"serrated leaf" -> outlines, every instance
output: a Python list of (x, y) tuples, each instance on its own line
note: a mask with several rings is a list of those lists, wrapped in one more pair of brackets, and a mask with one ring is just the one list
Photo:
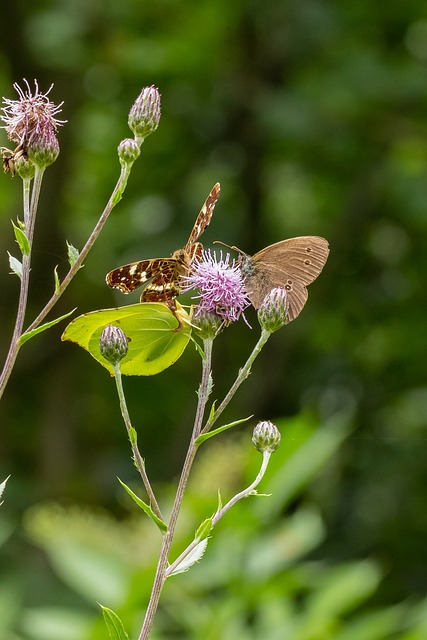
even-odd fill
[(21, 280), (22, 278), (22, 263), (8, 252), (9, 258), (9, 265), (12, 271), (10, 272), (16, 274)]
[(43, 324), (28, 332), (24, 332), (18, 340), (18, 344), (21, 345), (38, 334), (50, 328), (68, 317), (73, 313), (74, 313), (75, 309), (74, 309), (69, 312), (53, 320)]
[(13, 228), (14, 230), (15, 238), (20, 248), (23, 255), (27, 256), (30, 254), (31, 250), (30, 244), (26, 235), (21, 225), (23, 224), (18, 221), (19, 227), (12, 221)]
[[(5, 489), (7, 482), (10, 477), (10, 474), (0, 485), (0, 499)], [(4, 503), (1, 500), (0, 505)]]
[(72, 268), (79, 256), (79, 251), (71, 244), (67, 241), (66, 240), (68, 258), (70, 266), (71, 266)]
[(196, 438), (195, 443), (196, 447), (202, 443), (206, 440), (226, 430), (238, 425), (251, 419), (253, 416), (252, 414), (251, 416), (229, 423), (220, 427), (216, 429), (200, 435)]
[(128, 306), (91, 312), (78, 317), (69, 324), (62, 336), (62, 340), (69, 340), (76, 343), (84, 349), (113, 375), (113, 367), (101, 354), (99, 348), (99, 339), (104, 328), (109, 324), (119, 326), (124, 332), (129, 342), (128, 354), (120, 361), (120, 372), (125, 375), (155, 375), (173, 364), (181, 356), (189, 341), (191, 334), (190, 318), (178, 302), (175, 315), (165, 303), (142, 303)]
[(57, 272), (58, 266), (55, 266), (54, 271), (55, 290), (55, 293), (58, 293), (60, 289), (60, 282), (59, 277)]
[(206, 550), (208, 543), (208, 538), (206, 538), (198, 543), (192, 550), (174, 569), (169, 575), (170, 576), (185, 572), (189, 570), (189, 568), (197, 562), (201, 560)]
[(100, 605), (103, 615), (104, 620), (111, 640), (129, 640), (129, 637), (124, 628), (123, 624), (120, 619), (115, 612), (108, 608)]
[(150, 506), (141, 499), (123, 482), (118, 478), (119, 482), (126, 491), (135, 502), (154, 522), (158, 527), (162, 533), (166, 533), (167, 529), (167, 525), (155, 514)]

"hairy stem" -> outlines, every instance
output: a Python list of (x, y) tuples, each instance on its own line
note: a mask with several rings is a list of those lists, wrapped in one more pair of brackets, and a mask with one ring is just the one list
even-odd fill
[(31, 253), (33, 241), (35, 222), (41, 186), (44, 170), (36, 167), (32, 192), (30, 188), (31, 179), (23, 179), (23, 201), (25, 232), (30, 249), (29, 253), (22, 255), (22, 275), (20, 281), (20, 292), (19, 296), (16, 320), (8, 352), (2, 372), (0, 376), (0, 398), (1, 398), (10, 376), (18, 354), (20, 346), (18, 341), (22, 334), (25, 318), (28, 298), (30, 274), (31, 262)]
[(201, 384), (198, 393), (198, 402), (192, 436), (184, 463), (171, 513), (167, 532), (163, 538), (157, 567), (150, 599), (147, 608), (143, 625), (138, 640), (146, 640), (149, 636), (159, 602), (162, 589), (165, 582), (168, 558), (180, 510), (191, 469), (197, 450), (194, 442), (199, 434), (209, 394), (211, 382), (212, 339), (206, 339), (204, 343), (204, 353)]
[(263, 328), (259, 339), (248, 359), (243, 367), (239, 371), (238, 376), (223, 400), (206, 423), (200, 433), (203, 434), (209, 431), (225, 409), (242, 383), (249, 375), (253, 364), (257, 356), (258, 356), (271, 334)]
[(145, 463), (140, 453), (136, 438), (136, 432), (132, 426), (123, 388), (120, 368), (120, 364), (118, 362), (114, 367), (114, 375), (120, 403), (121, 412), (127, 431), (132, 450), (134, 462), (141, 476), (144, 485), (150, 500), (151, 506), (155, 514), (163, 521), (163, 517), (159, 506), (156, 499), (147, 474), (145, 468)]

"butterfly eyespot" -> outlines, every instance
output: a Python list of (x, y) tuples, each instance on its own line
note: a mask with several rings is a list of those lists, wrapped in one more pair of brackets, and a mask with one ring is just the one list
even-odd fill
[(310, 253), (312, 252), (312, 248), (310, 247), (306, 247), (305, 251), (307, 252), (305, 253)]
[(308, 266), (311, 265), (311, 260), (307, 259), (305, 261), (304, 259), (304, 264)]
[(286, 291), (290, 291), (292, 290), (292, 286), (288, 284), (285, 285), (285, 289)]

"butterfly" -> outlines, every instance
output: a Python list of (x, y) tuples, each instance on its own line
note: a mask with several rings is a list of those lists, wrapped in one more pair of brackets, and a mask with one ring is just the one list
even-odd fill
[(110, 287), (115, 288), (127, 294), (139, 287), (145, 286), (140, 298), (141, 302), (165, 302), (172, 305), (174, 300), (180, 292), (180, 278), (188, 273), (194, 260), (201, 256), (202, 244), (197, 240), (210, 223), (215, 205), (219, 197), (220, 191), (220, 186), (218, 182), (213, 187), (199, 213), (185, 247), (174, 251), (169, 258), (161, 258), (147, 259), (130, 263), (117, 268), (109, 272), (106, 277), (106, 282)]
[(294, 320), (299, 314), (307, 301), (308, 295), (306, 287), (318, 277), (324, 266), (329, 254), (329, 244), (324, 238), (316, 236), (302, 236), (281, 241), (266, 247), (254, 255), (250, 256), (239, 250), (241, 254), (239, 262), (249, 299), (255, 308), (259, 309), (266, 295), (274, 288), (283, 288), (287, 291), (288, 311), (288, 322)]

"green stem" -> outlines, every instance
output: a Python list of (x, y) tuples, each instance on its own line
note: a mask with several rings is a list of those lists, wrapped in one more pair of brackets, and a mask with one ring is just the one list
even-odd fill
[(271, 332), (267, 331), (262, 327), (261, 335), (251, 354), (243, 367), (239, 371), (237, 378), (221, 403), (208, 420), (206, 424), (200, 433), (203, 434), (209, 431), (225, 409), (243, 382), (249, 375), (253, 364), (256, 358), (259, 354), (267, 341), (271, 335)]
[[(255, 479), (248, 487), (237, 494), (222, 508), (218, 511), (212, 519), (211, 528), (210, 532), (218, 522), (238, 501), (251, 495), (262, 479), (265, 474), (272, 452), (264, 451), (261, 467)], [(201, 541), (196, 539), (195, 539), (166, 570), (166, 578), (170, 576), (175, 570), (185, 559)]]
[(137, 442), (137, 435), (135, 430), (132, 426), (128, 410), (122, 383), (122, 377), (120, 369), (120, 363), (117, 363), (114, 367), (114, 375), (120, 403), (120, 407), (122, 415), (127, 431), (132, 450), (134, 462), (140, 474), (150, 500), (151, 506), (156, 516), (162, 520), (164, 520), (150, 483), (148, 476), (145, 469), (145, 463), (140, 453)]
[(159, 602), (162, 589), (165, 582), (168, 558), (179, 514), (192, 465), (197, 452), (197, 448), (194, 443), (199, 433), (209, 394), (211, 383), (212, 339), (206, 339), (204, 343), (204, 353), (201, 383), (198, 394), (198, 402), (192, 436), (184, 463), (171, 513), (168, 530), (163, 539), (152, 590), (144, 621), (138, 640), (146, 640), (149, 636)]
[(123, 164), (121, 168), (121, 173), (113, 192), (102, 214), (78, 257), (46, 305), (36, 318), (26, 330), (27, 333), (37, 327), (53, 307), (64, 292), (77, 272), (83, 265), (83, 263), (93, 246), (110, 214), (115, 205), (120, 201), (123, 195), (132, 166), (132, 164)]

